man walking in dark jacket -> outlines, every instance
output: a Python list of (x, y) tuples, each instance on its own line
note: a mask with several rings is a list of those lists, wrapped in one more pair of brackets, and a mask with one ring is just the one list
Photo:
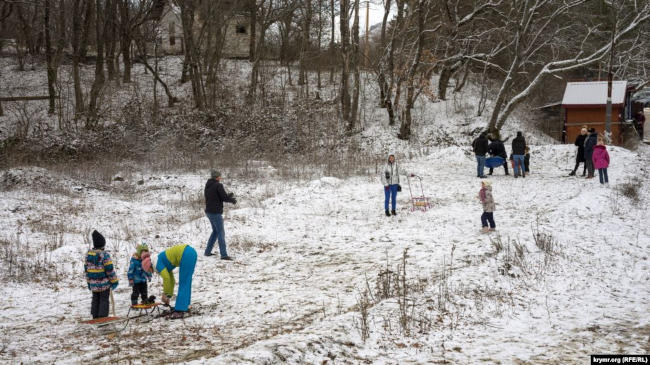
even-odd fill
[(525, 178), (525, 166), (526, 142), (522, 132), (518, 130), (517, 136), (512, 143), (512, 152), (514, 163), (514, 177), (517, 178), (521, 169), (521, 176)]
[(484, 174), (484, 169), (486, 160), (486, 156), (485, 156), (488, 151), (489, 142), (486, 136), (486, 132), (482, 132), (479, 137), (474, 140), (472, 144), (473, 150), (475, 154), (477, 162), (477, 177), (482, 178), (487, 178)]
[(592, 158), (594, 147), (597, 143), (597, 131), (593, 128), (589, 128), (589, 134), (584, 143), (584, 157), (585, 157), (588, 174), (587, 178), (594, 178), (594, 166)]
[[(503, 166), (505, 170), (505, 175), (509, 175), (508, 171), (507, 156), (506, 150), (503, 141), (497, 139), (493, 139), (489, 138), (491, 142), (488, 148), (489, 154), (492, 156), (497, 156), (503, 158), (504, 162)], [(493, 167), (490, 167), (488, 176), (493, 174)]]
[(221, 260), (233, 260), (228, 254), (226, 250), (225, 233), (223, 219), (223, 202), (228, 202), (234, 204), (237, 202), (232, 193), (226, 194), (225, 190), (221, 182), (221, 176), (220, 172), (213, 170), (210, 177), (205, 186), (204, 193), (206, 204), (205, 213), (211, 224), (212, 228), (212, 232), (208, 240), (205, 252), (205, 256), (213, 256), (212, 251), (215, 241), (218, 240), (220, 254)]

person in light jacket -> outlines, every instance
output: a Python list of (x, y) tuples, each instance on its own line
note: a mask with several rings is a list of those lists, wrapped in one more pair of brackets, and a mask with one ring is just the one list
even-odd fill
[[(386, 216), (396, 215), (396, 199), (398, 190), (400, 190), (400, 170), (395, 158), (394, 154), (390, 154), (387, 162), (380, 176), (383, 187), (384, 185), (385, 198), (384, 207)], [(389, 210), (389, 201), (391, 204), (391, 210)], [(405, 174), (407, 172), (401, 171)], [(414, 176), (412, 173), (410, 176)]]

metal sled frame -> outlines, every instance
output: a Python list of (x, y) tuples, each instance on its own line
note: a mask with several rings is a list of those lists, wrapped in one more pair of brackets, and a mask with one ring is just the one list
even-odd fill
[(412, 212), (417, 210), (424, 211), (431, 209), (431, 203), (429, 198), (424, 195), (423, 189), (422, 178), (419, 176), (414, 176), (414, 178), (418, 178), (421, 190), (421, 195), (413, 197), (410, 181), (410, 177), (407, 175), (407, 179), (412, 206), (411, 209)]

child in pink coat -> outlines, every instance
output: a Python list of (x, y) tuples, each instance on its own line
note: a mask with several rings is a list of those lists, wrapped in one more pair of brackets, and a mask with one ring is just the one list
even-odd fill
[(592, 159), (594, 166), (594, 168), (598, 170), (599, 174), (600, 184), (608, 184), (608, 177), (607, 170), (610, 160), (608, 152), (604, 143), (603, 139), (599, 137), (596, 145), (593, 150)]

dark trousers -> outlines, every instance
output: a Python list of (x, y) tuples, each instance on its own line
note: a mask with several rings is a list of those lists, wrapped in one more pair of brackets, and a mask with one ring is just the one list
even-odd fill
[(599, 177), (600, 181), (601, 184), (608, 183), (608, 179), (607, 168), (601, 168), (603, 169), (598, 169), (599, 173)]
[(109, 312), (109, 303), (110, 289), (99, 292), (93, 292), (91, 307), (91, 314), (93, 319), (98, 318), (107, 317)]
[(590, 157), (586, 159), (586, 164), (589, 178), (590, 177), (594, 177), (594, 171), (595, 171), (593, 162), (591, 157)]
[(489, 222), (490, 229), (491, 228), (495, 228), (496, 227), (493, 216), (493, 212), (483, 212), (483, 214), (481, 216), (482, 227), (487, 227)]
[[(506, 162), (504, 162), (503, 166), (505, 170), (505, 174), (507, 175), (509, 174), (508, 169), (508, 164), (506, 159)], [(495, 169), (491, 167), (490, 169), (489, 167), (489, 175), (492, 175), (493, 173), (493, 169)]]
[(137, 304), (138, 296), (142, 296), (141, 297), (143, 303), (147, 301), (148, 297), (147, 289), (147, 285), (146, 281), (141, 283), (134, 283), (133, 288), (133, 290), (131, 296), (131, 300), (132, 304)]
[(574, 166), (573, 174), (575, 174), (581, 162), (582, 164), (583, 162), (583, 177), (586, 173), (587, 167), (587, 165), (585, 161), (576, 161), (575, 168)]

